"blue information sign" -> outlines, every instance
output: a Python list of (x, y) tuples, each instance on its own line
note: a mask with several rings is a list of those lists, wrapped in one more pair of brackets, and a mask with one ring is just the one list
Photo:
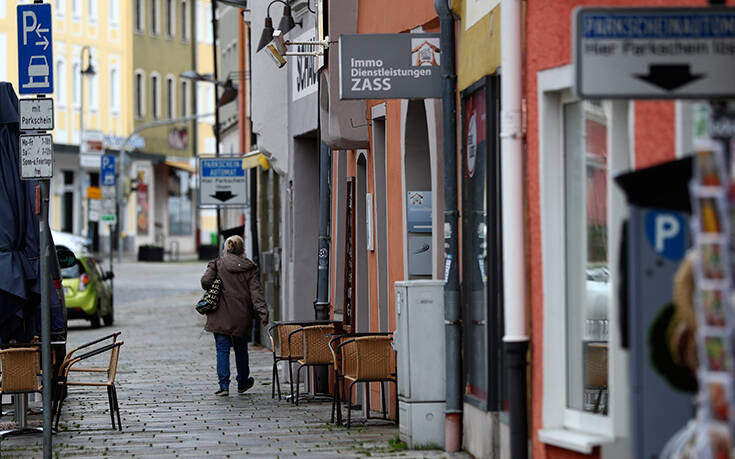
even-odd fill
[(52, 94), (54, 90), (53, 66), (52, 19), (51, 6), (49, 3), (17, 5), (18, 56), (19, 94)]
[(101, 158), (101, 186), (116, 186), (116, 177), (115, 156), (111, 155), (103, 155)]

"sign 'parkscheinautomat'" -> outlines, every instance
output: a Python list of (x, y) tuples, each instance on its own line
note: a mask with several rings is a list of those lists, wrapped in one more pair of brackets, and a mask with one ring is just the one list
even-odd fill
[(440, 41), (439, 34), (349, 34), (341, 35), (339, 41), (340, 75), (340, 99), (437, 98), (441, 97)]

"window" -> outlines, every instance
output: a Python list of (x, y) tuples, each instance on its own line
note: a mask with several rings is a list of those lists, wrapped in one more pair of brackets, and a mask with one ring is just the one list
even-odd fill
[(87, 0), (87, 15), (89, 23), (94, 24), (97, 22), (98, 14), (98, 9), (97, 0)]
[(563, 105), (564, 140), (565, 224), (566, 312), (567, 408), (602, 415), (608, 414), (608, 375), (607, 371), (609, 322), (608, 317), (608, 300), (610, 293), (610, 272), (608, 263), (607, 208), (607, 119), (601, 105), (576, 101)]
[(65, 14), (65, 12), (66, 0), (55, 0), (55, 11), (56, 17), (60, 18), (64, 18)]
[(165, 19), (166, 23), (166, 34), (168, 38), (173, 38), (175, 34), (176, 15), (175, 8), (175, 0), (164, 0), (166, 5), (166, 15)]
[(110, 109), (113, 114), (119, 114), (120, 110), (120, 93), (121, 89), (120, 85), (119, 68), (113, 67), (110, 72)]
[(154, 119), (160, 119), (160, 77), (155, 74), (151, 76), (151, 114)]
[(205, 19), (204, 4), (196, 2), (196, 6), (197, 10), (196, 21), (196, 39), (198, 43), (202, 43), (204, 39), (204, 23)]
[(182, 0), (181, 5), (181, 38), (184, 42), (189, 40), (189, 30), (190, 24), (189, 26), (188, 11), (189, 7), (186, 0)]
[(150, 18), (151, 30), (150, 28), (151, 35), (158, 36), (160, 32), (159, 25), (159, 0), (149, 0), (150, 10)]
[(135, 30), (138, 32), (144, 32), (144, 6), (145, 8), (144, 1), (146, 0), (135, 0)]
[(81, 105), (81, 69), (79, 61), (75, 61), (72, 66), (73, 94), (73, 104), (74, 108), (78, 110)]
[(137, 119), (143, 119), (145, 115), (145, 78), (143, 72), (139, 70), (135, 74), (135, 111)]
[(542, 442), (589, 454), (597, 446), (623, 435), (621, 415), (626, 412), (629, 399), (625, 352), (621, 345), (618, 318), (619, 305), (617, 278), (622, 222), (627, 209), (622, 193), (613, 185), (612, 177), (631, 168), (632, 159), (628, 129), (628, 102), (583, 102), (574, 97), (571, 90), (573, 79), (572, 65), (568, 65), (538, 72), (539, 108), (539, 183), (543, 204), (540, 209), (543, 287), (543, 428), (537, 431)]
[(81, 0), (71, 0), (71, 7), (72, 19), (77, 20), (81, 19)]
[(108, 0), (109, 6), (109, 22), (112, 27), (117, 27), (120, 23), (120, 0)]
[(169, 167), (168, 172), (168, 201), (169, 223), (169, 234), (173, 236), (179, 236), (190, 235), (192, 231), (192, 201), (193, 191), (190, 185), (190, 172), (179, 169)]
[(211, 8), (207, 7), (206, 10), (206, 14), (201, 18), (206, 21), (203, 26), (205, 31), (205, 41), (208, 45), (213, 43), (212, 16)]
[(66, 106), (66, 96), (67, 98), (66, 89), (66, 75), (65, 62), (63, 58), (58, 58), (56, 62), (55, 77), (55, 92), (56, 90), (55, 99), (59, 108), (62, 108)]
[(166, 113), (167, 119), (171, 119), (175, 118), (175, 105), (176, 95), (175, 84), (175, 80), (173, 76), (168, 76), (166, 80), (166, 101), (167, 105)]
[(181, 84), (181, 103), (180, 116), (183, 117), (188, 116), (190, 111), (189, 107), (189, 103), (191, 95), (191, 92), (188, 81), (182, 79)]

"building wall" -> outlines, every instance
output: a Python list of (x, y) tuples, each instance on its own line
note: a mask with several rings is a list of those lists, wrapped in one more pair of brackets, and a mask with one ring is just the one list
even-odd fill
[[(527, 132), (526, 183), (527, 205), (527, 242), (526, 257), (529, 275), (527, 288), (531, 314), (530, 323), (531, 346), (530, 427), (529, 433), (532, 444), (532, 457), (537, 458), (552, 458), (605, 457), (604, 449), (594, 448), (592, 455), (585, 455), (565, 449), (547, 445), (540, 441), (538, 431), (543, 428), (544, 384), (543, 366), (545, 352), (556, 352), (544, 348), (544, 331), (543, 296), (544, 288), (542, 250), (540, 176), (552, 172), (539, 169), (539, 116), (538, 72), (571, 64), (571, 16), (573, 8), (582, 5), (609, 6), (609, 2), (589, 1), (581, 2), (569, 0), (550, 2), (539, 0), (529, 0), (526, 4), (525, 29), (526, 48), (525, 71), (525, 98), (527, 105)], [(633, 129), (635, 164), (637, 168), (673, 159), (676, 151), (675, 144), (674, 103), (663, 101), (633, 103), (634, 122)], [(705, 6), (706, 1), (665, 0), (621, 1), (614, 6)]]

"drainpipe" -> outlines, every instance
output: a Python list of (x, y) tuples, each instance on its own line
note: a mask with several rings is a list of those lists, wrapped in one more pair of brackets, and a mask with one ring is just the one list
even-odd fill
[(435, 9), (440, 18), (440, 39), (442, 83), (442, 111), (444, 167), (444, 213), (445, 261), (448, 271), (444, 290), (446, 354), (445, 358), (446, 380), (445, 430), (445, 449), (449, 452), (460, 451), (462, 443), (462, 389), (461, 320), (459, 298), (458, 244), (457, 167), (456, 104), (455, 43), (455, 26), (453, 16), (447, 0), (434, 0)]
[(501, 81), (501, 162), (503, 245), (504, 298), (505, 334), (503, 339), (509, 368), (508, 384), (509, 390), (510, 434), (511, 458), (528, 459), (527, 404), (527, 367), (528, 337), (526, 327), (524, 225), (524, 187), (523, 152), (521, 125), (522, 69), (522, 0), (501, 0), (501, 66), (503, 74)]
[(320, 181), (319, 190), (320, 208), (319, 212), (320, 220), (320, 227), (318, 245), (317, 297), (314, 303), (315, 315), (315, 320), (329, 320), (329, 273), (330, 231), (331, 209), (331, 195), (330, 191), (331, 163), (332, 161), (329, 148), (326, 144), (320, 142)]

